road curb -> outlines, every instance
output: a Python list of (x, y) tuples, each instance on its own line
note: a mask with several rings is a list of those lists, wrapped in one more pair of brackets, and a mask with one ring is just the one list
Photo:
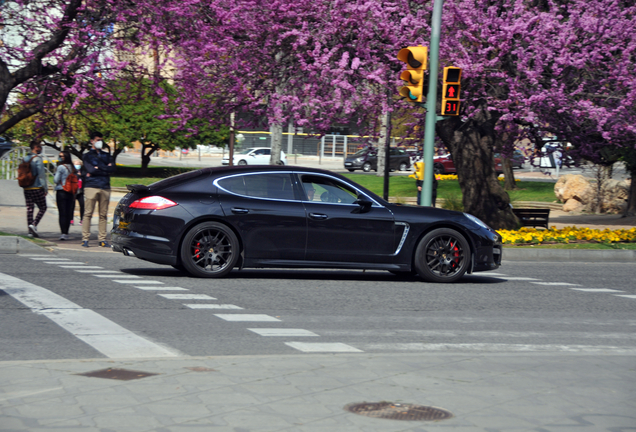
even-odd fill
[(15, 254), (25, 252), (43, 252), (45, 244), (41, 246), (21, 237), (15, 236), (0, 236), (0, 254)]
[(557, 249), (535, 249), (525, 248), (521, 249), (509, 248), (503, 248), (503, 261), (564, 262), (636, 262), (636, 250), (579, 250)]

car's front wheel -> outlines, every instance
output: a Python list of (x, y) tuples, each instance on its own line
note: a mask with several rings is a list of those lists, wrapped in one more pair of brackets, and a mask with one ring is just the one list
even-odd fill
[(370, 163), (369, 162), (365, 162), (362, 167), (362, 170), (365, 172), (370, 172), (372, 167)]
[(242, 166), (247, 165), (247, 161), (244, 160), (240, 160), (237, 164), (237, 165)]
[(461, 278), (465, 273), (469, 266), (471, 254), (470, 247), (464, 236), (455, 230), (446, 228), (438, 228), (425, 235), (420, 242), (417, 247), (415, 255), (414, 267), (419, 275), (426, 280), (433, 282), (442, 282), (449, 283), (454, 282)]
[(230, 272), (237, 263), (239, 256), (239, 242), (234, 232), (225, 225), (215, 222), (204, 222), (194, 227), (186, 234), (181, 247), (181, 262), (186, 271), (195, 276), (212, 278), (224, 276)]
[(403, 162), (401, 164), (400, 162), (399, 169), (400, 171), (404, 171), (408, 170), (409, 166), (407, 163)]

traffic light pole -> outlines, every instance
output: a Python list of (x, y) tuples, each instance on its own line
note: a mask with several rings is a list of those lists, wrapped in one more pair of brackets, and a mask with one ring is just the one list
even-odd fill
[(435, 132), (435, 125), (438, 118), (436, 111), (437, 91), (437, 83), (439, 71), (439, 49), (443, 0), (434, 0), (434, 6), (431, 27), (431, 33), (429, 63), (429, 85), (426, 106), (427, 111), (426, 115), (425, 130), (425, 135), (423, 149), (423, 159), (425, 164), (425, 168), (422, 192), (420, 205), (427, 206), (431, 206), (432, 202), (432, 194), (434, 174), (433, 164)]

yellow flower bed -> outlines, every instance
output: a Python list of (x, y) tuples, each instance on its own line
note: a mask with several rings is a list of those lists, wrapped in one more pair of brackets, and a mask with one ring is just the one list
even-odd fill
[(579, 243), (583, 242), (600, 243), (615, 243), (624, 242), (631, 243), (636, 242), (636, 228), (627, 229), (611, 230), (607, 229), (603, 230), (584, 228), (578, 228), (574, 226), (570, 226), (560, 229), (553, 226), (548, 230), (538, 230), (534, 228), (522, 228), (516, 231), (510, 230), (499, 230), (497, 231), (502, 237), (503, 244), (530, 244), (553, 243)]
[[(439, 174), (435, 176), (438, 181), (451, 180), (458, 180), (458, 176), (455, 174), (451, 174), (439, 175)], [(504, 179), (504, 175), (500, 175), (497, 180), (503, 181)], [(519, 179), (515, 179), (515, 181), (520, 181)]]

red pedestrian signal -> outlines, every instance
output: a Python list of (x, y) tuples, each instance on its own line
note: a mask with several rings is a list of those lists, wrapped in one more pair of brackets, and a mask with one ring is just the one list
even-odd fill
[(441, 110), (441, 115), (459, 115), (460, 101), (461, 77), (462, 69), (457, 67), (445, 67), (443, 73), (442, 103)]

